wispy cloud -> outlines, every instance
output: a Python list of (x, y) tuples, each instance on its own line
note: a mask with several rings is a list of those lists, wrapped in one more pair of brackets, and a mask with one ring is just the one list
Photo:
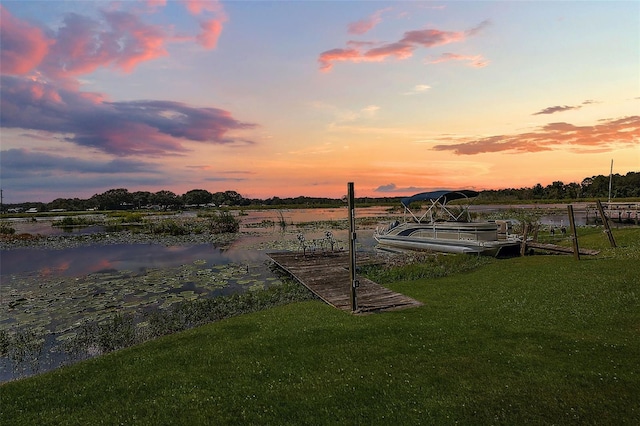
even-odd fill
[(436, 29), (413, 30), (405, 32), (403, 37), (395, 42), (380, 44), (369, 42), (353, 42), (347, 43), (347, 48), (339, 48), (328, 50), (320, 54), (318, 60), (321, 71), (326, 72), (331, 70), (335, 62), (343, 61), (354, 62), (380, 62), (392, 57), (398, 59), (405, 59), (411, 57), (417, 48), (431, 48), (452, 43), (461, 42), (468, 38), (476, 35), (484, 29), (490, 22), (484, 21), (477, 26), (465, 31), (444, 31)]
[(382, 14), (391, 10), (391, 8), (385, 8), (375, 12), (370, 16), (362, 20), (357, 21), (349, 24), (348, 27), (348, 34), (360, 35), (365, 33), (369, 31), (379, 24), (382, 20)]
[(470, 155), (493, 152), (537, 152), (565, 148), (573, 149), (582, 152), (601, 152), (602, 148), (614, 146), (629, 146), (640, 145), (640, 116), (631, 116), (617, 119), (601, 120), (599, 124), (587, 126), (577, 126), (564, 122), (550, 123), (534, 131), (525, 133), (509, 135), (498, 135), (473, 140), (454, 138), (444, 139), (454, 143), (435, 145), (432, 149), (438, 151), (451, 151), (459, 155)]
[(199, 0), (183, 0), (183, 2), (190, 13), (197, 16), (208, 16), (208, 18), (200, 21), (200, 26), (201, 32), (196, 36), (196, 40), (204, 47), (211, 50), (217, 46), (218, 40), (223, 28), (223, 24), (228, 20), (228, 18), (221, 3), (216, 0), (209, 0), (205, 1)]
[(387, 193), (392, 195), (403, 194), (407, 194), (411, 193), (411, 194), (420, 192), (425, 191), (425, 188), (415, 187), (412, 186), (408, 187), (399, 187), (394, 183), (390, 183), (388, 184), (379, 186), (373, 191), (381, 193)]
[(427, 91), (431, 89), (431, 86), (424, 84), (418, 84), (413, 87), (410, 91), (404, 93), (404, 95), (414, 95), (426, 93)]
[(427, 62), (431, 64), (436, 64), (445, 62), (456, 61), (463, 61), (467, 62), (469, 66), (476, 68), (482, 68), (488, 65), (489, 61), (488, 61), (481, 55), (464, 55), (452, 53), (444, 53), (437, 58)]
[(543, 115), (554, 114), (554, 113), (581, 109), (585, 105), (589, 105), (599, 103), (594, 100), (586, 100), (580, 105), (570, 106), (566, 105), (560, 106), (553, 106), (545, 108), (537, 112), (531, 115)]
[(537, 112), (532, 114), (533, 115), (542, 115), (553, 114), (558, 112), (562, 112), (566, 111), (579, 109), (583, 107), (581, 106), (569, 106), (565, 105), (563, 106), (554, 106), (545, 108)]

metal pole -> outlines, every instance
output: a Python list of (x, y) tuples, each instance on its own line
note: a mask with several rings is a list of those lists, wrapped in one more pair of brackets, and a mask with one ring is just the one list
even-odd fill
[(348, 182), (348, 199), (349, 221), (349, 244), (350, 264), (349, 268), (351, 288), (351, 302), (352, 312), (356, 312), (358, 310), (356, 288), (358, 287), (358, 282), (356, 278), (356, 247), (355, 243), (356, 239), (355, 224), (354, 182)]
[(575, 224), (574, 212), (573, 211), (573, 206), (569, 204), (568, 207), (568, 212), (570, 224), (572, 235), (572, 241), (573, 245), (574, 257), (576, 260), (580, 260), (580, 256), (579, 249), (577, 232)]

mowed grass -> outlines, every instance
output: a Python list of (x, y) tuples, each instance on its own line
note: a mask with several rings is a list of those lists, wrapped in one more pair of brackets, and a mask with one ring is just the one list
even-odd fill
[(442, 278), (394, 282), (389, 287), (423, 301), (421, 308), (356, 317), (315, 301), (296, 303), (223, 321), (167, 337), (35, 377), (5, 384), (0, 387), (0, 423), (5, 424), (353, 424), (626, 424), (640, 424), (640, 228), (614, 231), (621, 249), (605, 249), (609, 241), (600, 233), (589, 233), (580, 241), (585, 246), (605, 248), (599, 257), (539, 256), (491, 261), (477, 269)]

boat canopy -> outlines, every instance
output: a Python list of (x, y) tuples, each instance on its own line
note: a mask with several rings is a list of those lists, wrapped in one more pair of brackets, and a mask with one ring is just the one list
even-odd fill
[(401, 201), (404, 206), (407, 207), (413, 202), (427, 200), (432, 202), (439, 201), (443, 206), (446, 202), (464, 198), (470, 198), (477, 197), (480, 193), (470, 190), (450, 191), (444, 190), (439, 191), (425, 192), (413, 195), (414, 196), (403, 198)]
[[(434, 222), (434, 214), (439, 209), (447, 213), (448, 220), (459, 221), (465, 213), (467, 216), (467, 220), (471, 220), (467, 208), (463, 209), (463, 211), (455, 213), (447, 208), (446, 202), (460, 199), (467, 199), (477, 197), (480, 193), (470, 190), (466, 190), (452, 191), (443, 190), (439, 191), (427, 192), (417, 194), (410, 197), (403, 198), (401, 201), (405, 209), (405, 214), (409, 212), (416, 222), (421, 223), (428, 215), (431, 222)], [(431, 204), (425, 213), (420, 218), (408, 207), (414, 201), (429, 201)]]

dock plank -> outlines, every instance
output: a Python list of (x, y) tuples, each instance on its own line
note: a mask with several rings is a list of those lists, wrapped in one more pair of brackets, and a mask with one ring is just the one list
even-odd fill
[[(307, 254), (288, 252), (267, 254), (274, 262), (328, 304), (342, 310), (351, 312), (351, 287), (349, 269), (349, 252), (331, 252)], [(357, 313), (367, 313), (402, 309), (421, 306), (421, 302), (399, 293), (390, 290), (368, 279), (358, 276), (359, 286), (356, 291), (358, 308)], [(376, 261), (367, 256), (358, 255), (358, 264), (369, 264)]]

